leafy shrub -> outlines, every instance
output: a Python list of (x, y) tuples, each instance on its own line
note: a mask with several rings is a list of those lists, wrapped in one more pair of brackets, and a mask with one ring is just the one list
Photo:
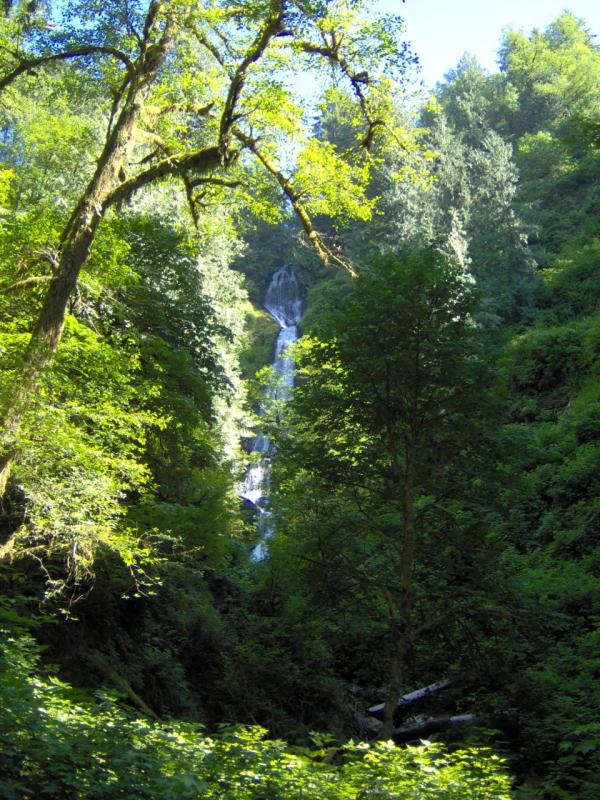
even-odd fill
[(500, 760), (491, 751), (471, 749), (448, 753), (439, 745), (425, 744), (399, 750), (391, 742), (374, 745), (350, 743), (339, 750), (340, 765), (334, 765), (321, 758), (326, 751), (293, 749), (281, 741), (266, 740), (264, 728), (223, 728), (218, 735), (208, 736), (198, 724), (166, 721), (156, 722), (135, 716), (121, 707), (114, 696), (99, 692), (92, 698), (50, 675), (40, 676), (37, 648), (29, 636), (15, 636), (3, 631), (0, 661), (0, 697), (5, 709), (0, 726), (0, 795), (6, 800), (59, 800), (92, 799), (149, 800), (212, 800), (305, 800), (310, 797), (324, 800), (453, 800), (468, 797), (474, 800), (509, 800), (509, 783)]

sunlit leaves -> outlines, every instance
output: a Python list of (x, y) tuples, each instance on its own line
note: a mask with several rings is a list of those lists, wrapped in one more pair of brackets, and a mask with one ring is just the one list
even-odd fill
[(597, 108), (600, 101), (600, 57), (592, 42), (589, 34), (578, 19), (570, 13), (564, 13), (544, 31), (536, 31), (528, 39), (522, 34), (512, 32), (507, 34), (502, 51), (503, 67), (520, 94), (521, 115), (526, 115), (519, 125), (526, 130), (538, 129), (543, 125), (553, 130), (561, 129), (569, 117), (580, 115)]
[(175, 796), (184, 800), (256, 800), (267, 797), (283, 797), (294, 800), (319, 797), (323, 800), (462, 800), (466, 795), (473, 800), (510, 800), (510, 785), (503, 762), (489, 749), (464, 749), (451, 753), (431, 743), (400, 749), (387, 742), (372, 746), (350, 742), (339, 750), (340, 764), (335, 766), (322, 759), (323, 752), (289, 747), (285, 742), (268, 740), (264, 728), (222, 727), (218, 734), (209, 736), (199, 725), (181, 722), (154, 722), (123, 710), (112, 693), (99, 691), (94, 699), (56, 679), (33, 673), (39, 668), (36, 650), (28, 636), (15, 637), (3, 630), (0, 663), (0, 690), (6, 711), (0, 723), (0, 789), (7, 798), (25, 791), (54, 800), (83, 794), (108, 800), (124, 797), (169, 800)]
[(1, 119), (7, 133), (0, 151), (4, 163), (15, 168), (12, 190), (14, 196), (17, 192), (21, 201), (45, 204), (53, 201), (63, 210), (68, 209), (90, 175), (93, 161), (98, 149), (98, 139), (101, 130), (97, 115), (97, 103), (93, 110), (89, 97), (79, 97), (76, 114), (71, 91), (76, 90), (77, 80), (71, 87), (64, 85), (58, 76), (9, 101), (1, 112)]
[(370, 218), (375, 201), (367, 198), (365, 193), (369, 174), (368, 166), (351, 165), (339, 157), (334, 145), (314, 139), (298, 155), (295, 183), (308, 209), (314, 214), (327, 214), (349, 218), (366, 220)]
[[(63, 346), (27, 419), (22, 438), (24, 454), (15, 477), (25, 488), (26, 520), (11, 541), (11, 555), (35, 553), (50, 575), (49, 594), (73, 582), (89, 582), (99, 552), (113, 551), (138, 576), (142, 560), (147, 568), (166, 539), (204, 548), (210, 540), (210, 558), (220, 558), (227, 547), (223, 535), (232, 513), (230, 464), (237, 456), (237, 432), (244, 393), (237, 372), (237, 353), (244, 328), (242, 307), (246, 297), (239, 276), (226, 270), (235, 246), (231, 231), (216, 218), (191, 240), (164, 223), (132, 216), (104, 225), (81, 281), (75, 316), (68, 319)], [(11, 303), (19, 294), (2, 296), (6, 321), (0, 349), (2, 367), (1, 397), (9, 397), (14, 385), (19, 349), (24, 346), (31, 306), (37, 299), (31, 288), (25, 293), (28, 303)], [(3, 273), (14, 282), (11, 241), (16, 237), (35, 252), (49, 222), (39, 214), (39, 233), (29, 216), (12, 216), (4, 245)], [(39, 255), (27, 272), (52, 269)], [(168, 507), (154, 501), (158, 491)]]

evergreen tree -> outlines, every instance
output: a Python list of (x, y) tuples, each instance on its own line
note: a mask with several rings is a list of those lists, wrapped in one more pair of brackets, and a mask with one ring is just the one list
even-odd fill
[(316, 335), (302, 340), (299, 350), (299, 380), (280, 453), (278, 536), (275, 545), (275, 564), (285, 572), (281, 558), (303, 572), (309, 597), (318, 608), (330, 602), (333, 617), (352, 614), (362, 618), (362, 633), (389, 667), (377, 676), (388, 684), (383, 736), (391, 735), (395, 709), (407, 679), (406, 670), (423, 633), (458, 620), (469, 604), (479, 575), (485, 546), (484, 521), (486, 513), (480, 492), (483, 475), (491, 468), (488, 458), (492, 381), (484, 363), (482, 337), (472, 319), (474, 297), (459, 268), (434, 248), (385, 259), (365, 269), (347, 293), (342, 312), (332, 311), (319, 322)]

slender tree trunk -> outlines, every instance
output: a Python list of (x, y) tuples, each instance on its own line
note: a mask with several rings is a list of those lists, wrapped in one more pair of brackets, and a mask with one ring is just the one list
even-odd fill
[[(56, 273), (50, 284), (24, 357), (24, 362), (18, 386), (3, 415), (0, 425), (0, 498), (3, 496), (18, 449), (17, 440), (25, 416), (32, 403), (42, 375), (52, 361), (62, 336), (68, 303), (75, 290), (81, 269), (87, 260), (99, 226), (104, 215), (104, 203), (118, 181), (118, 176), (132, 141), (134, 131), (156, 75), (166, 56), (171, 44), (170, 32), (166, 29), (157, 45), (149, 45), (150, 30), (143, 51), (135, 65), (136, 71), (130, 78), (130, 87), (123, 108), (107, 140), (93, 177), (73, 213), (61, 237), (59, 261)], [(152, 3), (148, 18), (155, 21), (158, 3)]]
[(381, 739), (391, 739), (394, 727), (394, 715), (402, 695), (403, 673), (412, 638), (412, 625), (413, 597), (412, 584), (415, 555), (416, 535), (415, 490), (415, 445), (412, 441), (407, 448), (402, 490), (403, 532), (403, 542), (401, 558), (400, 589), (401, 595), (399, 611), (400, 621), (395, 626), (392, 642), (392, 657), (390, 669), (390, 681), (382, 718)]
[(390, 667), (390, 680), (382, 718), (382, 727), (379, 734), (379, 738), (386, 740), (391, 738), (394, 725), (394, 715), (398, 704), (398, 700), (401, 695), (403, 678), (403, 673), (407, 652), (407, 642), (406, 633), (402, 625), (397, 625), (392, 643), (393, 651), (392, 659)]

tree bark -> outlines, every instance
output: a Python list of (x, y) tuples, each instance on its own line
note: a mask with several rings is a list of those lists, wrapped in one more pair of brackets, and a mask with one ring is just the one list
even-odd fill
[(390, 683), (382, 717), (381, 739), (388, 739), (392, 736), (395, 711), (401, 698), (404, 669), (412, 638), (411, 621), (413, 606), (412, 582), (415, 554), (416, 536), (415, 489), (415, 442), (411, 435), (406, 451), (402, 491), (403, 538), (401, 557), (399, 622), (394, 627), (392, 645), (393, 651), (390, 669)]
[(171, 35), (168, 25), (157, 44), (151, 44), (152, 27), (161, 4), (154, 1), (149, 8), (147, 31), (143, 48), (130, 80), (127, 97), (117, 121), (108, 137), (93, 176), (62, 234), (56, 273), (52, 279), (26, 351), (20, 384), (2, 417), (0, 441), (0, 498), (4, 494), (17, 451), (17, 440), (25, 415), (31, 404), (44, 371), (51, 362), (61, 339), (69, 300), (75, 289), (80, 272), (87, 259), (98, 228), (105, 212), (104, 204), (114, 187), (132, 140), (134, 131), (156, 75), (171, 46)]

